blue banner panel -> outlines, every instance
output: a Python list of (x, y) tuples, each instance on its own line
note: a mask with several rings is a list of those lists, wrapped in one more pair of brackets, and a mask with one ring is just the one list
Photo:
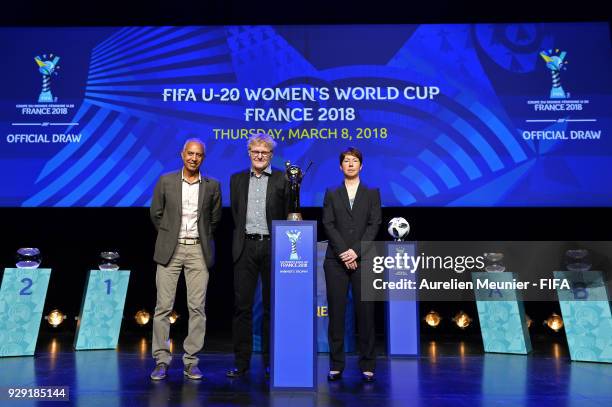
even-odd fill
[(479, 288), (478, 282), (507, 282), (512, 283), (513, 279), (519, 279), (517, 274), (509, 272), (473, 272), (472, 276), (484, 348), (485, 352), (521, 354), (527, 354), (532, 350), (523, 303), (518, 292), (513, 289), (487, 289)]
[[(390, 291), (390, 295), (387, 305), (387, 349), (389, 356), (414, 356), (419, 355), (420, 349), (419, 332), (419, 311), (418, 300), (410, 301), (399, 298), (395, 298), (394, 293)], [(389, 242), (387, 245), (387, 256), (393, 256), (400, 255), (415, 256), (416, 252), (416, 243), (412, 242)], [(411, 281), (417, 282), (417, 271), (407, 267), (403, 269), (388, 269), (388, 282), (399, 282), (403, 279)]]
[(123, 312), (130, 274), (130, 270), (90, 270), (87, 280), (86, 290), (81, 309), (74, 345), (75, 350), (106, 349), (112, 349), (116, 348), (123, 317)]
[(229, 177), (226, 162), (247, 166), (245, 139), (256, 132), (268, 132), (278, 144), (271, 164), (281, 166), (288, 160), (303, 165), (317, 157), (302, 184), (302, 206), (322, 206), (325, 189), (334, 185), (338, 153), (350, 146), (358, 147), (368, 159), (368, 170), (361, 180), (379, 187), (384, 206), (520, 207), (527, 206), (612, 206), (612, 189), (600, 187), (609, 183), (608, 169), (612, 167), (612, 51), (608, 22), (565, 23), (362, 25), (272, 25), (149, 27), (0, 27), (0, 55), (10, 56), (0, 66), (0, 206), (53, 207), (148, 207), (158, 175), (180, 167), (179, 153), (186, 138), (200, 136), (207, 146), (203, 171), (220, 180), (224, 205), (229, 205)]
[[(326, 353), (329, 352), (328, 332), (329, 320), (325, 275), (323, 265), (328, 244), (328, 241), (317, 242), (317, 285), (317, 348), (318, 352)], [(345, 314), (345, 324), (344, 351), (348, 353), (355, 351), (356, 346), (354, 321), (355, 317), (352, 292), (349, 288), (347, 295)]]
[(570, 288), (558, 288), (557, 291), (570, 354), (572, 360), (580, 361), (603, 362), (612, 363), (612, 314), (603, 273), (599, 271), (555, 271), (553, 276), (557, 279), (565, 279), (569, 284)]
[(30, 269), (6, 268), (4, 274), (0, 291), (0, 357), (9, 356), (33, 355), (35, 350), (38, 335), (48, 286), (51, 273), (51, 269)]
[(271, 389), (276, 390), (316, 390), (316, 302), (315, 298), (316, 290), (316, 221), (272, 221), (272, 272), (271, 327)]

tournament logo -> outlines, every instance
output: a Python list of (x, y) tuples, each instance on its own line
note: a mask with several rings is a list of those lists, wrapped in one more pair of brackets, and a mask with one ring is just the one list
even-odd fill
[(51, 75), (58, 75), (58, 71), (60, 68), (59, 64), (60, 57), (52, 54), (47, 55), (45, 54), (41, 57), (37, 55), (34, 59), (39, 68), (39, 71), (42, 76), (42, 89), (38, 99), (38, 103), (52, 103), (57, 102), (57, 98), (54, 98), (51, 91)]
[(550, 99), (564, 99), (570, 96), (566, 93), (561, 85), (560, 72), (561, 70), (565, 70), (567, 62), (565, 59), (567, 53), (558, 49), (553, 50), (549, 49), (540, 52), (540, 55), (545, 62), (547, 68), (551, 71), (552, 79), (552, 87), (550, 93)]
[(286, 232), (286, 234), (291, 244), (291, 250), (289, 258), (289, 260), (293, 261), (294, 260), (300, 260), (300, 257), (297, 251), (297, 243), (300, 238), (301, 232), (301, 231), (294, 230), (290, 230)]
[[(566, 70), (568, 62), (566, 58), (567, 52), (557, 48), (539, 51), (539, 55), (543, 60), (551, 73), (552, 85), (548, 99), (534, 99), (526, 101), (528, 106), (538, 116), (531, 118), (526, 118), (527, 128), (519, 129), (522, 139), (531, 141), (557, 142), (563, 140), (600, 140), (602, 136), (602, 129), (594, 128), (592, 124), (597, 122), (599, 118), (586, 116), (587, 110), (593, 106), (590, 99), (586, 98), (577, 99), (563, 88), (561, 82), (561, 72)], [(542, 152), (549, 152), (550, 144), (542, 145)]]

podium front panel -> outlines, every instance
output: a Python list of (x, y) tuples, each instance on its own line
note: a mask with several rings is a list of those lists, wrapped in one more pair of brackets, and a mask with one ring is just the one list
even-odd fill
[[(408, 300), (391, 291), (387, 304), (387, 351), (390, 357), (414, 356), (418, 356), (420, 352), (419, 307), (416, 294), (414, 300)], [(409, 256), (415, 256), (416, 252), (416, 243), (412, 242), (389, 242), (387, 245), (387, 256), (395, 257), (398, 253), (401, 257), (405, 254)], [(399, 282), (404, 279), (417, 282), (417, 270), (411, 270), (407, 268), (402, 270), (398, 269), (392, 269), (388, 270), (388, 282)]]
[(271, 390), (314, 390), (316, 386), (316, 260), (316, 221), (274, 221), (272, 227), (272, 238), (271, 337)]

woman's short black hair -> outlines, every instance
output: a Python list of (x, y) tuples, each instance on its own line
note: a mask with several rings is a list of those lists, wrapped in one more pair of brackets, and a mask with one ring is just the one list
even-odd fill
[(363, 157), (361, 151), (356, 148), (352, 147), (349, 147), (340, 154), (339, 158), (340, 166), (347, 155), (357, 157), (361, 165), (362, 163), (363, 165)]

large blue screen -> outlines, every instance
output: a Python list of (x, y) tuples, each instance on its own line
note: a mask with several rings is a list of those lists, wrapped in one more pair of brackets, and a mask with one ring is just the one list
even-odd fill
[(350, 145), (364, 151), (363, 182), (380, 187), (384, 206), (611, 206), (609, 173), (612, 168), (612, 57), (609, 28), (607, 23), (549, 24), (152, 27), (0, 28), (0, 185), (0, 206), (148, 206), (155, 182), (161, 174), (181, 167), (179, 153), (186, 137), (199, 137), (208, 144), (203, 172), (222, 181), (224, 205), (229, 203), (229, 174), (249, 166), (245, 143), (249, 133), (268, 131), (278, 142), (272, 164), (282, 168), (286, 159), (303, 166), (313, 163), (302, 184), (302, 206), (321, 206), (325, 188), (341, 182), (337, 154)]

